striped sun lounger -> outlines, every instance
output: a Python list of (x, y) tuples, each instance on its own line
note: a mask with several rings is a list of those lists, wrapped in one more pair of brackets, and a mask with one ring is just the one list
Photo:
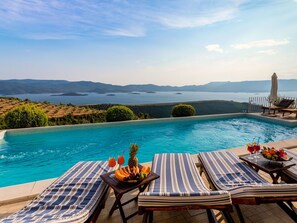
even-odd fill
[(297, 156), (297, 152), (293, 152), (289, 150), (286, 150), (287, 153), (289, 157), (293, 157), (292, 162), (296, 163), (296, 165), (294, 166), (293, 166), (287, 170), (283, 171), (282, 179), (283, 178), (287, 179), (286, 180), (286, 181), (291, 182), (297, 182)]
[(17, 223), (24, 222), (28, 223), (47, 222), (57, 223), (64, 222), (71, 222), (75, 223), (84, 222), (91, 222), (97, 218), (104, 205), (108, 189), (107, 185), (101, 180), (100, 175), (113, 170), (108, 167), (108, 163), (100, 161), (96, 162), (89, 161), (87, 162), (80, 162), (75, 165), (60, 177), (39, 195), (29, 204), (18, 212), (7, 217), (7, 218), (0, 220), (3, 223)]
[[(275, 203), (282, 204), (283, 201), (297, 201), (297, 184), (271, 184), (261, 177), (255, 170), (239, 159), (236, 155), (231, 152), (223, 151), (215, 151), (213, 152), (204, 152), (199, 154), (198, 156), (203, 166), (204, 171), (207, 175), (212, 184), (213, 187), (219, 190), (224, 190), (230, 192), (232, 201), (239, 213), (239, 217), (243, 219), (238, 204), (251, 204), (251, 205), (263, 203)], [(284, 209), (284, 205), (280, 205), (288, 214), (296, 220), (296, 215), (292, 210)]]
[(148, 214), (152, 216), (153, 210), (174, 210), (197, 209), (217, 209), (226, 210), (231, 207), (231, 202), (229, 193), (225, 191), (212, 191), (207, 188), (202, 180), (190, 154), (175, 154), (155, 154), (152, 165), (152, 171), (158, 174), (161, 177), (151, 183), (147, 192), (141, 193), (138, 198), (138, 204), (140, 213)]

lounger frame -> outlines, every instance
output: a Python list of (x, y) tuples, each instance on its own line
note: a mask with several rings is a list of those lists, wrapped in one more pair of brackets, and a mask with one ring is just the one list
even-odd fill
[(110, 187), (106, 186), (106, 187), (102, 193), (103, 193), (102, 199), (99, 202), (97, 206), (92, 214), (86, 222), (87, 223), (96, 223), (97, 220), (101, 212), (105, 207), (105, 204), (110, 192)]
[(227, 222), (232, 223), (234, 222), (230, 214), (233, 210), (232, 205), (219, 205), (217, 206), (213, 205), (209, 206), (193, 205), (190, 205), (186, 206), (180, 206), (160, 207), (139, 207), (139, 213), (140, 215), (144, 214), (143, 223), (147, 222), (152, 223), (153, 221), (153, 211), (172, 211), (177, 210), (175, 211), (190, 210), (197, 210), (206, 209), (208, 217), (210, 223), (215, 222), (216, 222), (214, 214), (211, 210), (211, 209), (215, 209), (221, 211), (224, 215), (227, 221)]
[[(209, 204), (211, 203), (205, 203), (205, 206), (203, 202), (203, 201), (199, 203), (196, 204), (191, 202), (176, 204), (163, 204), (159, 206), (158, 203), (153, 204), (140, 205), (138, 208), (138, 212), (140, 215), (144, 215), (143, 219), (143, 223), (145, 223), (149, 222), (149, 223), (153, 222), (153, 212), (156, 211), (171, 211), (194, 210), (198, 210), (205, 209), (210, 223), (215, 222), (217, 222), (215, 215), (211, 209), (215, 209), (221, 211), (225, 218), (227, 222), (232, 223), (234, 222), (230, 214), (233, 210), (232, 203), (231, 205), (230, 195), (228, 195), (229, 199), (229, 203), (222, 203), (214, 204), (216, 203)], [(196, 178), (201, 178), (193, 161), (191, 157), (192, 166), (195, 171), (195, 175), (198, 177)], [(184, 196), (182, 195), (178, 196), (177, 200), (180, 200), (181, 196)], [(202, 179), (199, 179), (203, 185)], [(209, 191), (208, 190), (204, 185), (205, 190)], [(212, 199), (210, 195), (208, 199)], [(172, 168), (171, 171), (175, 171)], [(182, 167), (179, 168), (183, 169)]]
[[(297, 221), (297, 215), (292, 208), (292, 201), (297, 201), (297, 196), (276, 197), (251, 197), (233, 198), (231, 194), (232, 205), (233, 204), (238, 214), (241, 223), (245, 222), (241, 211), (239, 205), (257, 205), (271, 203), (277, 203), (293, 220)], [(200, 174), (204, 173), (210, 185), (211, 189), (216, 190), (221, 190), (218, 188), (216, 188), (211, 179), (207, 171), (204, 167), (202, 163), (203, 163), (200, 157), (200, 155), (198, 155), (198, 159), (201, 164), (200, 166), (199, 164), (200, 170)]]
[(270, 114), (270, 110), (271, 112), (272, 110), (274, 115), (276, 111), (281, 111), (282, 109), (289, 108), (294, 102), (294, 100), (288, 99), (283, 99), (282, 101), (277, 104), (273, 106), (262, 106), (263, 114), (264, 114), (266, 110), (268, 110), (268, 114)]

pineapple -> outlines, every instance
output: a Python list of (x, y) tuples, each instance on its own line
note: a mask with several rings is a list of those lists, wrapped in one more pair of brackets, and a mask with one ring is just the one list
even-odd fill
[(136, 156), (139, 146), (136, 144), (131, 144), (130, 149), (130, 154), (129, 152), (130, 157), (128, 161), (128, 165), (130, 168), (137, 167), (138, 165), (138, 160)]

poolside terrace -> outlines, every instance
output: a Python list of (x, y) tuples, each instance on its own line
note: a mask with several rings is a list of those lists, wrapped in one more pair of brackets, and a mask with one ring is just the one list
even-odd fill
[[(2, 188), (0, 190), (0, 219), (5, 217), (17, 211), (26, 205), (35, 196), (47, 187), (55, 179), (51, 179), (42, 181)], [(241, 208), (245, 219), (247, 223), (257, 223), (264, 222), (271, 223), (275, 222), (278, 223), (282, 222), (287, 223), (294, 222), (275, 204), (265, 204), (261, 205), (242, 205)], [(207, 216), (205, 210), (190, 210), (186, 211), (170, 211), (154, 212), (154, 222), (159, 223), (182, 222), (207, 222)], [(113, 192), (111, 192), (106, 204), (105, 208), (101, 213), (96, 223), (111, 222), (111, 223), (122, 222), (118, 211), (114, 212), (113, 216), (109, 217), (108, 213), (115, 199)], [(288, 140), (267, 143), (261, 145), (273, 146), (278, 148), (280, 147), (284, 147), (297, 152), (297, 138)], [(238, 148), (230, 148), (229, 150), (233, 152), (239, 156), (247, 154), (246, 147), (240, 147)], [(131, 203), (125, 207), (125, 213), (128, 214), (137, 210), (137, 203)], [(215, 212), (218, 222), (226, 222), (220, 212), (216, 211)], [(142, 216), (137, 216), (129, 220), (130, 223), (142, 222)], [(271, 181), (270, 176), (260, 171), (260, 174), (269, 181)], [(232, 212), (232, 216), (235, 222), (239, 222), (236, 212)], [(127, 200), (137, 193), (134, 191), (123, 198)], [(192, 156), (199, 166), (198, 160), (196, 155)], [(205, 183), (208, 184), (208, 183), (205, 177), (204, 178)], [(295, 201), (294, 205), (297, 209), (297, 204)]]

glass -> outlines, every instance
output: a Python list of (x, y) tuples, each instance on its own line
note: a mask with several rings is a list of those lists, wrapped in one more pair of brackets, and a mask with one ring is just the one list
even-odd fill
[(247, 149), (250, 154), (251, 155), (247, 158), (251, 160), (255, 158), (253, 156), (252, 158), (252, 154), (254, 151), (254, 146), (252, 145), (248, 145)]
[(255, 156), (254, 156), (256, 159), (261, 157), (258, 155), (260, 150), (260, 145), (254, 145)]

